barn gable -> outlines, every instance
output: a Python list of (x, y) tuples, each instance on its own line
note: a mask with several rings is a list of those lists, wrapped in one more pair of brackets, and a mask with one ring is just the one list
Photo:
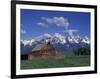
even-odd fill
[(35, 58), (45, 58), (53, 56), (57, 53), (56, 52), (53, 46), (49, 43), (47, 44), (39, 44), (35, 47), (33, 48), (31, 53), (29, 53), (28, 58), (30, 60), (34, 59)]

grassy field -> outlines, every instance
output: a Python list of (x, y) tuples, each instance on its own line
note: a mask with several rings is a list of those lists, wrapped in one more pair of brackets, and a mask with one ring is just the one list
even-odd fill
[(79, 56), (65, 56), (65, 58), (60, 60), (61, 59), (46, 58), (48, 59), (39, 59), (29, 60), (31, 61), (27, 60), (21, 60), (21, 69), (32, 69), (45, 68), (51, 68), (64, 67), (76, 67), (85, 66), (89, 66), (90, 64), (90, 56), (89, 55), (85, 56), (81, 56), (83, 55)]

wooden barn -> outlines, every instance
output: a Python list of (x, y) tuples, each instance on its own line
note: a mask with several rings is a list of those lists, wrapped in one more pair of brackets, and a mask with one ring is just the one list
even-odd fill
[(49, 43), (45, 44), (40, 44), (36, 45), (37, 46), (32, 49), (32, 52), (29, 53), (25, 55), (23, 55), (22, 54), (21, 59), (25, 59), (30, 60), (38, 58), (44, 58), (53, 57), (57, 59), (61, 59), (65, 57), (64, 56), (62, 53), (56, 51), (54, 47)]

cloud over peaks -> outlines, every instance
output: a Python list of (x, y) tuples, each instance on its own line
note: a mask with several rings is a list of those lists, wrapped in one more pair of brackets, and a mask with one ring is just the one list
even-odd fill
[(49, 18), (43, 17), (40, 19), (44, 20), (47, 24), (54, 24), (59, 27), (61, 27), (68, 28), (69, 24), (68, 19), (67, 19), (63, 17), (55, 17)]
[(67, 31), (70, 36), (73, 36), (74, 33), (80, 31), (75, 29), (74, 29), (71, 29), (67, 30)]
[(49, 26), (45, 23), (43, 22), (39, 22), (36, 24), (45, 28), (47, 28)]

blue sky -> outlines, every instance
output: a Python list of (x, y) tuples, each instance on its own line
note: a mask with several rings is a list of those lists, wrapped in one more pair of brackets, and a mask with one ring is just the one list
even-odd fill
[(90, 13), (86, 12), (77, 12), (61, 11), (55, 11), (41, 10), (37, 10), (25, 9), (21, 9), (21, 25), (20, 23), (21, 27), (21, 39), (29, 39), (42, 35), (46, 33), (53, 35), (55, 33), (59, 33), (64, 36), (67, 36), (68, 34), (73, 35), (71, 34), (76, 34), (82, 36), (90, 36)]

